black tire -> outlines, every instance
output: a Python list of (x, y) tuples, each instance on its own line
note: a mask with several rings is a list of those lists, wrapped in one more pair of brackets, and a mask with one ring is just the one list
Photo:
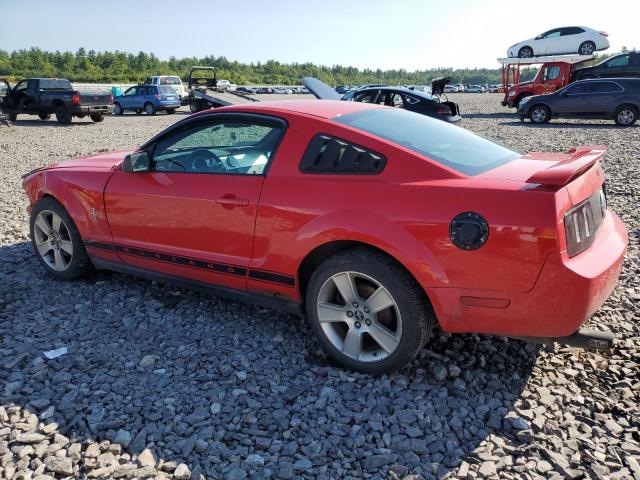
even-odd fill
[(202, 110), (200, 102), (193, 102), (189, 104), (191, 113), (196, 113)]
[(156, 113), (156, 109), (152, 103), (148, 102), (144, 104), (144, 110), (145, 114), (150, 115), (155, 115)]
[(637, 108), (632, 105), (620, 105), (616, 110), (613, 118), (617, 126), (628, 127), (634, 125), (638, 119), (639, 113)]
[(518, 54), (518, 58), (530, 58), (534, 56), (534, 53), (532, 48), (528, 46), (524, 46), (519, 49)]
[(175, 113), (176, 108), (167, 108), (166, 111), (166, 113), (170, 115)]
[(116, 115), (122, 115), (124, 112), (124, 110), (121, 105), (117, 101), (115, 104), (114, 102), (113, 114)]
[[(91, 272), (93, 268), (84, 246), (82, 239), (74, 222), (65, 209), (58, 201), (51, 197), (43, 197), (34, 207), (31, 214), (30, 223), (30, 234), (32, 247), (36, 256), (48, 274), (59, 280), (73, 280), (81, 277)], [(63, 271), (59, 271), (51, 267), (45, 260), (38, 250), (37, 241), (39, 233), (34, 232), (35, 224), (39, 214), (44, 211), (56, 213), (61, 219), (67, 234), (61, 234), (60, 237), (70, 240), (72, 245), (73, 253), (67, 267)]]
[(138, 109), (136, 110), (135, 111), (136, 115), (140, 115), (144, 112), (143, 111)]
[(550, 111), (548, 107), (540, 104), (541, 105), (535, 105), (529, 109), (529, 118), (532, 123), (537, 124), (541, 124), (548, 123), (550, 119), (551, 115)]
[(514, 106), (517, 110), (520, 106), (520, 102), (525, 98), (531, 96), (530, 94), (523, 94), (517, 98), (514, 103)]
[(13, 123), (14, 122), (17, 120), (17, 113), (15, 112), (10, 112), (8, 115), (8, 117), (9, 121)]
[(577, 53), (581, 55), (589, 55), (593, 54), (596, 50), (596, 46), (594, 42), (590, 41), (585, 41), (579, 46), (578, 51)]
[(90, 117), (91, 118), (93, 122), (98, 123), (102, 122), (104, 119), (104, 115), (101, 113), (97, 113), (99, 114), (91, 114)]
[(72, 120), (72, 116), (63, 105), (59, 105), (56, 109), (55, 113), (57, 122), (60, 124), (66, 125), (70, 124)]
[[(331, 357), (340, 364), (357, 371), (373, 374), (382, 374), (397, 370), (409, 363), (424, 346), (431, 332), (435, 319), (422, 290), (408, 273), (393, 260), (379, 253), (366, 249), (354, 249), (339, 253), (325, 260), (313, 273), (309, 282), (306, 294), (306, 307), (310, 324), (320, 344)], [(367, 344), (381, 347), (380, 343), (373, 342), (373, 337), (368, 333), (358, 333), (363, 353), (369, 355), (369, 361), (361, 361), (345, 354), (334, 345), (325, 332), (319, 319), (317, 304), (324, 301), (321, 296), (326, 292), (327, 284), (333, 276), (343, 272), (357, 272), (356, 276), (366, 276), (383, 287), (395, 303), (391, 308), (392, 322), (398, 322), (395, 311), (399, 312), (400, 323), (395, 323), (393, 335), (398, 335), (396, 347), (380, 360), (374, 360), (377, 354), (364, 351)], [(347, 311), (347, 315), (354, 324), (357, 329), (367, 329), (378, 323), (364, 306), (354, 303), (355, 312)], [(360, 300), (364, 303), (363, 294), (358, 286)], [(349, 327), (341, 323), (341, 327), (346, 332)], [(367, 322), (368, 327), (354, 319)], [(363, 288), (366, 288), (367, 279), (363, 277), (365, 284)], [(388, 309), (381, 313), (389, 313)]]
[(39, 113), (41, 114), (38, 114), (39, 119), (44, 121), (52, 119), (51, 118), (51, 114)]

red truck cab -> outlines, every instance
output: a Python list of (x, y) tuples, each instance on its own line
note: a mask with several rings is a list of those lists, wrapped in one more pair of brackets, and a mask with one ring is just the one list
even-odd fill
[[(502, 64), (502, 73), (505, 96), (501, 104), (510, 107), (518, 107), (519, 103), (524, 97), (541, 94), (551, 93), (571, 83), (576, 66), (595, 57), (591, 55), (559, 55), (557, 56), (545, 56), (529, 58), (514, 58), (498, 59)], [(520, 83), (520, 69), (523, 65), (527, 66), (541, 64), (540, 68), (532, 80)]]

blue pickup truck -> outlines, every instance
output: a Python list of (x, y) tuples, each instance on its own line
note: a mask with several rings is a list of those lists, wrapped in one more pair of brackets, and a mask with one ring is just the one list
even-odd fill
[(145, 113), (148, 115), (155, 115), (155, 112), (164, 110), (168, 114), (173, 114), (177, 108), (181, 105), (180, 99), (175, 89), (169, 86), (141, 85), (137, 85), (128, 89), (121, 95), (114, 97), (114, 102), (113, 113), (117, 115), (123, 114), (125, 110), (130, 110), (134, 111), (138, 114)]

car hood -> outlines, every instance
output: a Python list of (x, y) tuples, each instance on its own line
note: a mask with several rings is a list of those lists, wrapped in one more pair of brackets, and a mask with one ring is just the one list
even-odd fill
[(432, 87), (431, 93), (434, 95), (441, 95), (444, 91), (444, 87), (452, 81), (452, 76), (447, 76), (445, 77), (440, 77), (433, 79), (431, 83)]
[(135, 151), (135, 149), (122, 150), (105, 153), (100, 153), (69, 159), (33, 170), (22, 177), (25, 177), (39, 171), (48, 170), (68, 168), (81, 169), (86, 169), (96, 171), (107, 171), (113, 169), (115, 166), (120, 164), (127, 155)]

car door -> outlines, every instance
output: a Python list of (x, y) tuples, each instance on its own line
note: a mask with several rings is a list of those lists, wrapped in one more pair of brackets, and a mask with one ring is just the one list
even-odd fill
[(554, 29), (547, 32), (536, 38), (535, 42), (534, 51), (534, 55), (548, 55), (552, 54), (557, 53), (561, 50), (560, 38), (562, 29)]
[(284, 121), (260, 115), (216, 114), (193, 118), (179, 124), (144, 147), (142, 155), (149, 155), (149, 168), (138, 172), (121, 170), (115, 172), (105, 188), (104, 201), (114, 246), (122, 261), (131, 266), (236, 289), (245, 289), (247, 268), (251, 260), (256, 212), (264, 177), (285, 129)]
[(600, 77), (607, 78), (625, 77), (627, 72), (628, 67), (630, 62), (630, 54), (623, 54), (612, 58), (603, 64), (603, 71), (600, 75)]
[(563, 54), (574, 53), (578, 52), (579, 47), (582, 42), (589, 39), (584, 30), (578, 27), (567, 27), (561, 29), (560, 37), (556, 45), (557, 49), (554, 53)]
[(124, 109), (134, 109), (134, 99), (137, 94), (138, 86), (133, 86), (126, 90), (122, 96), (119, 100), (121, 105)]
[(590, 90), (587, 94), (587, 110), (584, 116), (591, 116), (599, 118), (611, 118), (615, 109), (619, 104), (618, 97), (624, 94), (624, 88), (618, 82), (602, 80), (604, 81), (594, 81), (589, 83)]
[(582, 82), (570, 86), (560, 92), (554, 96), (553, 109), (557, 115), (565, 117), (582, 117), (586, 115), (589, 110), (588, 103), (588, 94), (595, 89), (591, 86), (591, 82)]

